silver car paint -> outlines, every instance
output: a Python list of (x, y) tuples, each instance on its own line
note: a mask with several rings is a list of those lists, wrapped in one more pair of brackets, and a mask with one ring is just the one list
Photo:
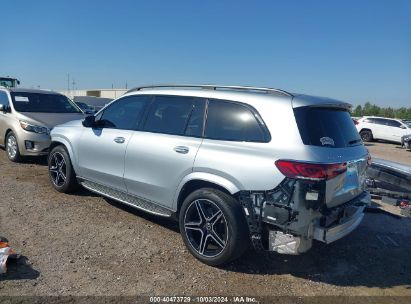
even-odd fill
[[(347, 163), (348, 168), (346, 172), (326, 181), (325, 200), (327, 207), (333, 208), (358, 199), (363, 204), (369, 202), (369, 196), (364, 196), (363, 182), (367, 161), (368, 152), (362, 144), (346, 148), (333, 148), (304, 145), (301, 138), (294, 114), (293, 108), (304, 106), (323, 106), (347, 109), (348, 104), (337, 100), (301, 95), (297, 95), (293, 97), (244, 92), (185, 89), (148, 89), (141, 91), (134, 91), (124, 96), (144, 94), (193, 96), (242, 102), (256, 109), (270, 132), (271, 139), (268, 143), (224, 141), (153, 133), (149, 132), (108, 129), (101, 130), (83, 127), (80, 120), (55, 127), (51, 133), (54, 144), (61, 143), (67, 147), (78, 179), (92, 182), (84, 185), (92, 190), (101, 187), (103, 195), (111, 191), (97, 185), (102, 185), (122, 192), (113, 195), (122, 197), (121, 201), (137, 200), (139, 209), (148, 204), (156, 204), (155, 214), (178, 210), (178, 199), (181, 191), (189, 181), (207, 181), (222, 187), (232, 194), (243, 192), (268, 192), (275, 188), (285, 179), (275, 165), (275, 160), (282, 159), (316, 163)], [(354, 217), (344, 216), (343, 224), (324, 229), (319, 222), (323, 215), (319, 210), (307, 208), (297, 189), (293, 195), (291, 206), (298, 214), (298, 220), (281, 227), (283, 232), (278, 232), (274, 240), (282, 238), (281, 233), (290, 233), (282, 236), (299, 244), (291, 253), (303, 252), (311, 248), (312, 238), (325, 242), (330, 242), (345, 235), (357, 227), (363, 216), (363, 206), (357, 208)], [(119, 137), (124, 138), (124, 142), (119, 143), (114, 140)], [(274, 249), (280, 252), (284, 244)], [(181, 147), (188, 150), (179, 154)]]
[[(109, 185), (118, 190), (127, 191), (123, 178), (125, 166), (124, 165), (124, 159), (127, 146), (134, 131), (109, 129), (99, 129), (85, 128), (80, 136), (77, 148), (78, 159), (79, 175), (89, 180), (105, 185)], [(124, 143), (118, 143), (114, 140), (120, 137), (124, 139)]]
[[(275, 188), (284, 177), (273, 164), (278, 158), (314, 162), (340, 163), (350, 161), (356, 161), (364, 164), (368, 153), (363, 145), (346, 148), (328, 148), (303, 145), (293, 113), (293, 107), (316, 104), (317, 98), (298, 94), (293, 100), (289, 97), (263, 94), (204, 90), (164, 89), (151, 89), (124, 95), (133, 95), (144, 94), (194, 96), (238, 101), (251, 105), (257, 110), (270, 131), (271, 139), (270, 143), (254, 143), (223, 141), (206, 139), (202, 140), (188, 137), (164, 135), (138, 131), (104, 130), (102, 135), (98, 136), (92, 130), (82, 127), (71, 130), (70, 125), (56, 127), (52, 133), (53, 140), (59, 140), (59, 134), (68, 134), (75, 132), (72, 140), (77, 141), (78, 150), (73, 162), (80, 176), (106, 185), (110, 185), (158, 203), (173, 210), (177, 209), (176, 199), (183, 180), (187, 182), (198, 177), (194, 173), (207, 173), (207, 179), (225, 188), (230, 192), (242, 190), (267, 190)], [(360, 187), (355, 181), (360, 182), (357, 176), (351, 177), (354, 173), (350, 170), (335, 180), (328, 181), (327, 205), (333, 206), (358, 195)], [(347, 103), (321, 97), (319, 104), (333, 105), (346, 107)], [(172, 147), (189, 144), (190, 154), (176, 154)], [(126, 138), (126, 143), (119, 145), (112, 140), (120, 135)], [(182, 161), (184, 167), (178, 167), (173, 161)], [(359, 166), (359, 175), (363, 175), (363, 165)], [(120, 174), (124, 169), (124, 183)], [(197, 156), (194, 156), (201, 143)], [(125, 148), (130, 140), (126, 153)], [(121, 158), (116, 160), (115, 155)]]
[[(134, 132), (129, 144), (126, 154), (125, 163), (124, 179), (129, 193), (158, 203), (161, 205), (175, 210), (173, 204), (174, 193), (182, 179), (193, 171), (193, 166), (197, 153), (202, 142), (202, 138), (198, 138), (143, 132)], [(177, 147), (184, 147), (188, 148), (188, 153), (179, 153)]]

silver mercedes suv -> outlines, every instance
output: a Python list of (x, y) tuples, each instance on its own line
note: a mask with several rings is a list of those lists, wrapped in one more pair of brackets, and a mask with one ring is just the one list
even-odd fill
[(182, 237), (188, 249), (196, 258), (209, 265), (221, 265), (240, 257), (250, 245), (259, 250), (268, 250), (286, 254), (300, 254), (311, 248), (313, 240), (329, 243), (346, 236), (360, 224), (370, 197), (363, 186), (364, 174), (370, 159), (350, 116), (349, 104), (332, 99), (293, 94), (282, 90), (265, 88), (203, 85), (162, 85), (135, 88), (109, 104), (94, 116), (89, 116), (83, 121), (74, 121), (55, 127), (51, 133), (52, 141), (48, 163), (49, 175), (53, 187), (59, 192), (73, 192), (81, 185), (94, 192), (156, 215), (178, 219)]

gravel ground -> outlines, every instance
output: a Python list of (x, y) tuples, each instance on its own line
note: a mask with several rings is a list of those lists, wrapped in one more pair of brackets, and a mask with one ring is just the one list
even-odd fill
[[(105, 199), (84, 190), (74, 195), (59, 194), (49, 184), (45, 159), (31, 159), (22, 164), (14, 164), (8, 161), (4, 151), (0, 150), (0, 235), (7, 237), (14, 250), (23, 256), (20, 260), (9, 265), (8, 273), (0, 276), (0, 295), (199, 295), (247, 295), (252, 296), (291, 295), (295, 296), (316, 295), (411, 295), (411, 219), (399, 219), (386, 214), (368, 213), (359, 228), (348, 236), (330, 245), (316, 243), (312, 250), (300, 256), (285, 256), (273, 253), (258, 253), (251, 251), (238, 261), (220, 269), (207, 266), (194, 259), (185, 248), (178, 231), (178, 226), (172, 221), (156, 218)], [(390, 144), (373, 143), (368, 146), (372, 155), (411, 164), (411, 153), (401, 150)]]

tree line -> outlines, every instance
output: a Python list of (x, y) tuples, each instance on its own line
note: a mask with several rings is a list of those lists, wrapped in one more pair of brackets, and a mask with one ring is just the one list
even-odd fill
[(355, 107), (352, 111), (352, 116), (356, 117), (367, 116), (377, 116), (393, 118), (404, 119), (411, 119), (411, 107), (407, 108), (403, 107), (395, 109), (390, 107), (380, 107), (376, 105), (369, 102), (367, 102), (363, 105), (359, 105)]

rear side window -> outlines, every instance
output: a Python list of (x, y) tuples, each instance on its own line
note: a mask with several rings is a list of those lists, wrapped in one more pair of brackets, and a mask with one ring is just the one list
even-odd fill
[(330, 147), (339, 148), (362, 144), (361, 139), (348, 111), (329, 108), (307, 107), (294, 108), (295, 117), (302, 140), (305, 145), (323, 146)]
[(206, 126), (205, 137), (211, 139), (233, 141), (260, 142), (268, 142), (269, 138), (268, 131), (266, 132), (257, 120), (256, 115), (247, 107), (243, 105), (227, 101), (215, 100), (210, 100), (209, 102)]
[(204, 111), (204, 100), (192, 97), (159, 95), (155, 97), (154, 101), (150, 108), (144, 128), (144, 131), (159, 133), (178, 135), (197, 136), (201, 136), (202, 134)]

